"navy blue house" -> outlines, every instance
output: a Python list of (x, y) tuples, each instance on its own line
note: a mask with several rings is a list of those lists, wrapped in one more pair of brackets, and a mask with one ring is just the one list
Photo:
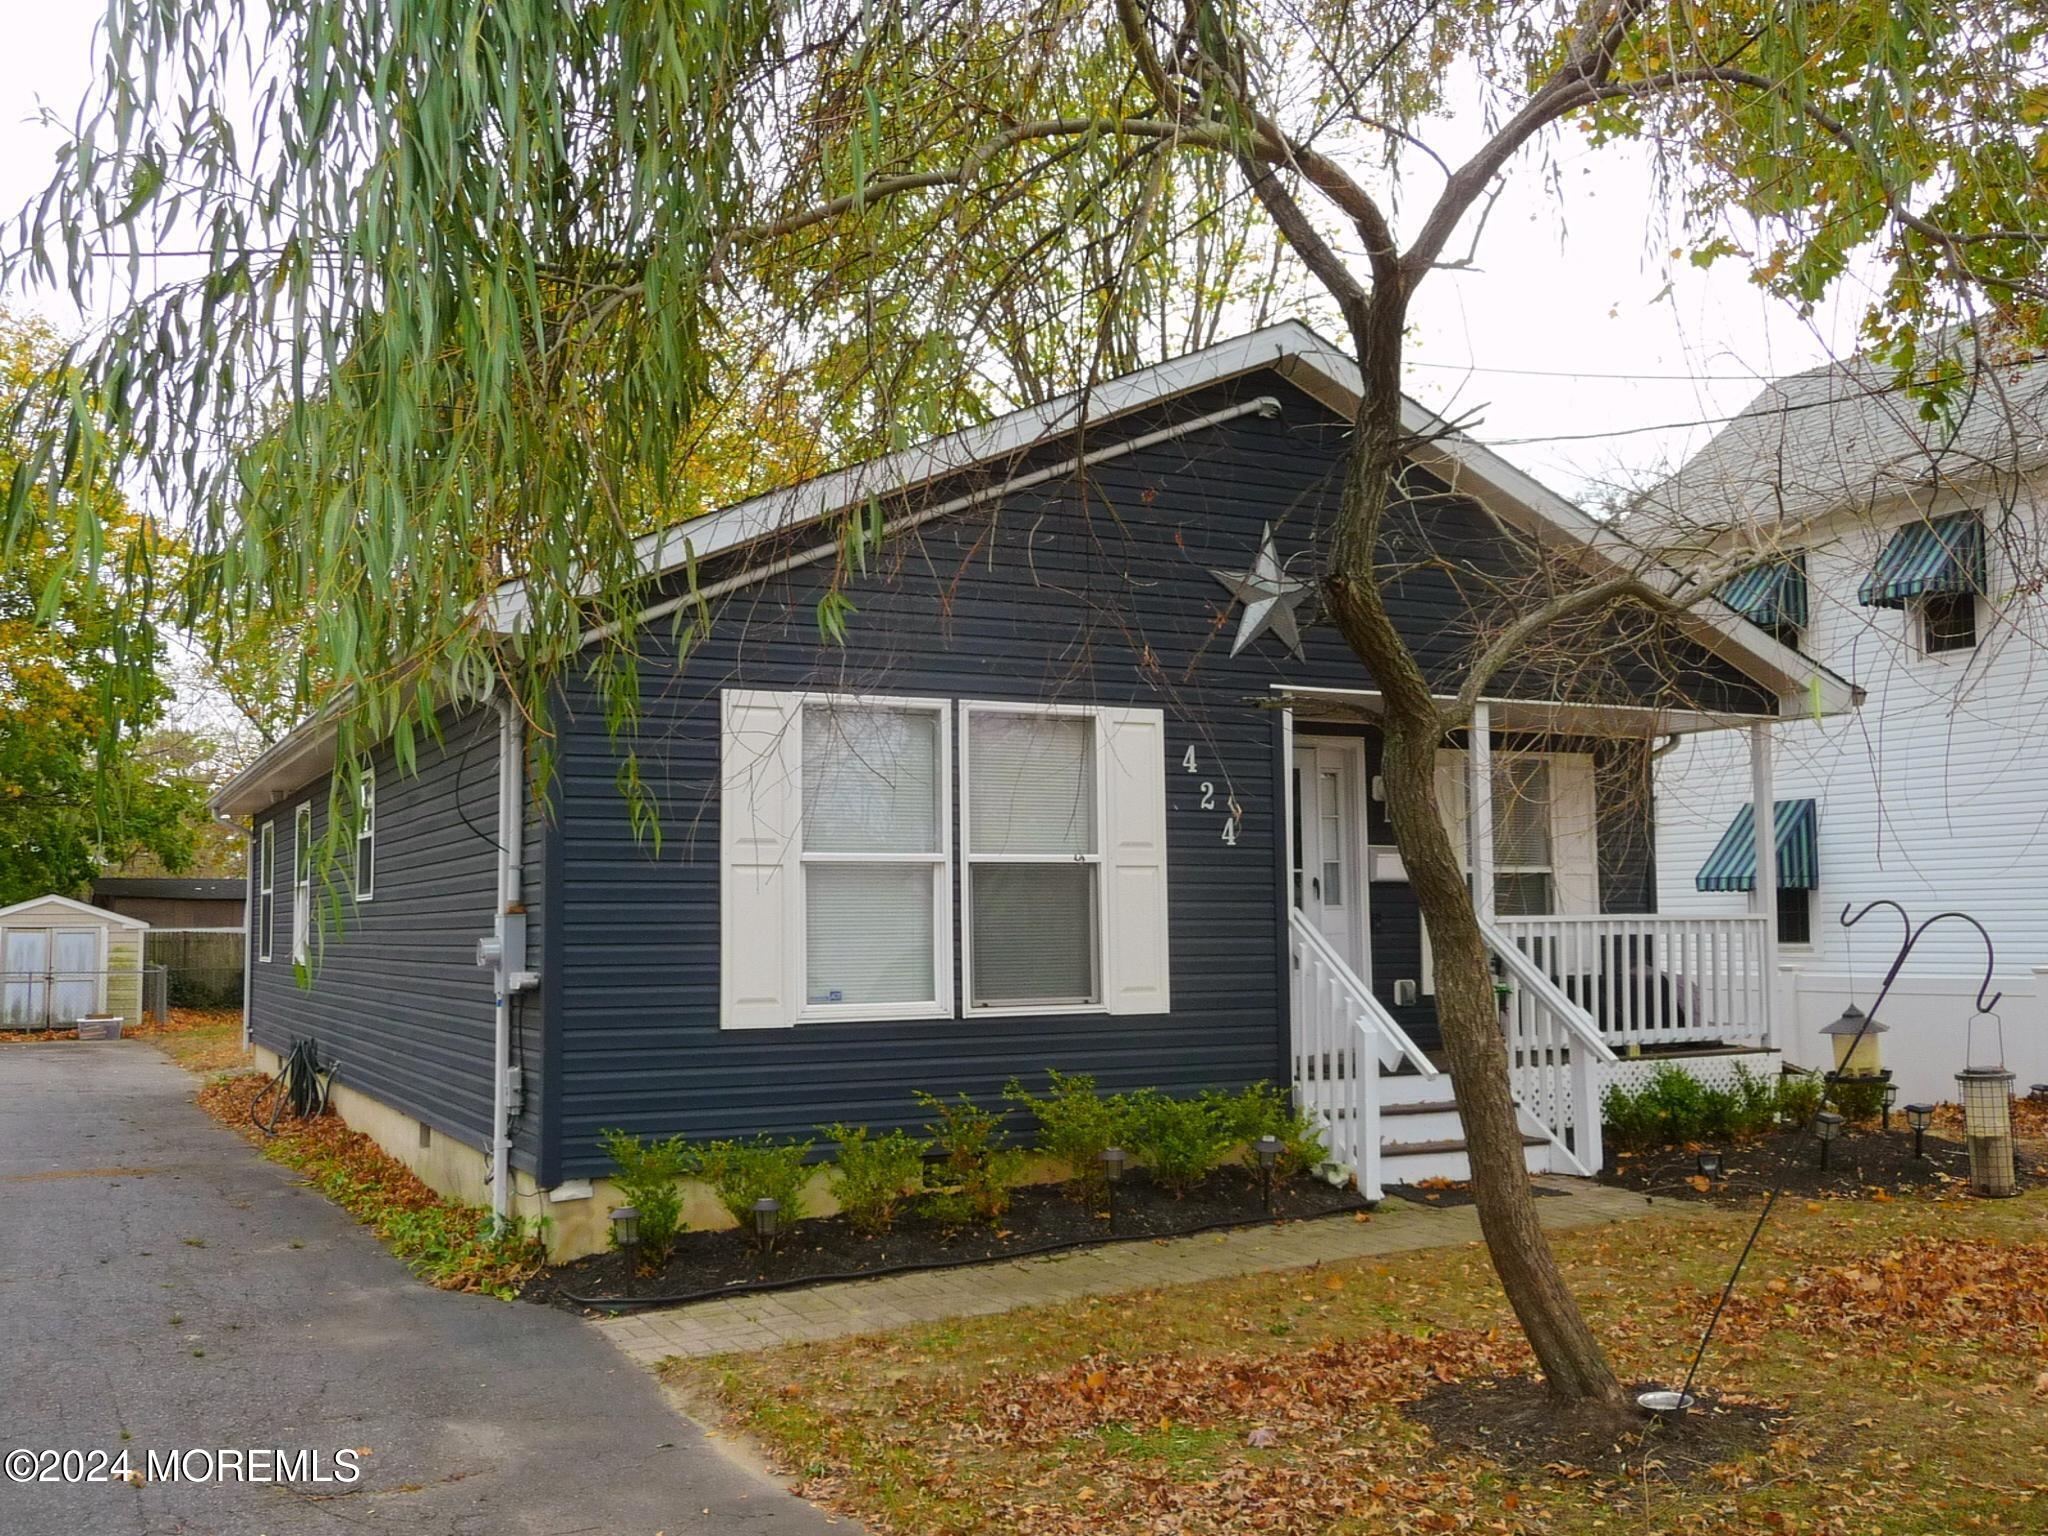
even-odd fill
[[(530, 791), (522, 721), (490, 698), (450, 715), (409, 776), (380, 751), (363, 779), (333, 773), (333, 733), (311, 722), (225, 786), (215, 805), (251, 823), (249, 1038), (273, 1057), (308, 1035), (340, 1066), (340, 1108), (443, 1188), (529, 1211), (598, 1240), (603, 1127), (699, 1138), (919, 1123), (916, 1090), (995, 1097), (1010, 1077), (1086, 1071), (1110, 1089), (1286, 1083), (1330, 1128), (1333, 1159), (1368, 1187), (1457, 1165), (1449, 1084), (1437, 1075), (1429, 952), (1379, 794), (1374, 682), (1316, 610), (1311, 558), (1332, 518), (1358, 376), (1344, 354), (1293, 323), (1261, 331), (974, 430), (752, 500), (646, 541), (649, 614), (702, 617), (709, 629), (680, 660), (651, 622), (634, 753), (662, 818), (659, 844), (636, 834), (617, 784), (622, 752), (589, 685), (571, 680), (547, 722), (556, 770), (543, 805)], [(1649, 751), (1675, 732), (1746, 728), (1768, 801), (1770, 725), (1784, 712), (1851, 708), (1855, 691), (1771, 634), (1713, 601), (1679, 615), (1643, 608), (1532, 650), (1443, 745), (1439, 791), (1471, 867), (1499, 962), (1533, 1166), (1583, 1172), (1598, 1156), (1598, 1087), (1647, 1052), (1719, 1058), (1769, 1051), (1774, 930), (1763, 899), (1748, 918), (1664, 919), (1654, 914)], [(1391, 608), (1443, 694), (1454, 694), (1475, 646), (1562, 564), (1679, 585), (1611, 530), (1410, 404), (1414, 472), (1387, 520), (1381, 559)], [(301, 850), (324, 830), (338, 782), (367, 803), (340, 924), (325, 924)], [(840, 517), (873, 497), (888, 511), (888, 534), (864, 575), (835, 571)], [(843, 646), (820, 639), (816, 603), (836, 579), (854, 606)], [(1775, 849), (1753, 851), (1756, 885), (1769, 898)], [(499, 594), (499, 622), (517, 625), (517, 588)]]

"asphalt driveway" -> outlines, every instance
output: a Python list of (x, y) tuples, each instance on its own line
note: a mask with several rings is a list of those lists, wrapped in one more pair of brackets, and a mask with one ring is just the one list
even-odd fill
[(666, 1403), (652, 1377), (630, 1365), (595, 1329), (552, 1309), (434, 1291), (417, 1282), (345, 1213), (308, 1191), (190, 1103), (195, 1080), (142, 1044), (0, 1045), (0, 1456), (17, 1448), (146, 1453), (263, 1449), (318, 1452), (332, 1477), (338, 1450), (366, 1451), (356, 1485), (301, 1479), (294, 1488), (225, 1481), (0, 1485), (0, 1532), (53, 1536), (81, 1533), (480, 1533), (807, 1533), (848, 1529), (740, 1464)]

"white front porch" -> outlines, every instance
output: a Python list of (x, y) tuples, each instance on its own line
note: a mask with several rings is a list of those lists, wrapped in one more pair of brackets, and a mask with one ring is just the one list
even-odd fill
[[(1555, 805), (1497, 804), (1496, 726), (1484, 704), (1476, 711), (1454, 788), (1439, 775), (1439, 798), (1461, 801), (1456, 829), (1501, 991), (1501, 1012), (1531, 1171), (1592, 1175), (1601, 1167), (1600, 1104), (1609, 1083), (1641, 1077), (1649, 1060), (1668, 1057), (1698, 1075), (1726, 1081), (1740, 1062), (1758, 1073), (1774, 1070), (1775, 846), (1760, 838), (1750, 913), (1739, 917), (1689, 917), (1601, 912), (1598, 841), (1591, 824), (1575, 830)], [(1320, 735), (1289, 712), (1286, 730), (1297, 802), (1288, 807), (1296, 843), (1290, 933), (1293, 984), (1290, 1070), (1296, 1101), (1319, 1116), (1329, 1135), (1333, 1160), (1351, 1169), (1370, 1198), (1390, 1183), (1467, 1175), (1451, 1086), (1432, 1059), (1433, 1031), (1417, 1023), (1432, 1011), (1425, 935), (1422, 985), (1374, 976), (1373, 885), (1400, 871), (1398, 852), (1371, 846), (1363, 828), (1371, 790), (1355, 740)], [(1771, 825), (1771, 740), (1767, 722), (1749, 722), (1752, 796)], [(1516, 759), (1537, 758), (1515, 711)], [(1578, 739), (1595, 723), (1582, 713), (1570, 725)], [(1505, 842), (1495, 834), (1502, 813), (1515, 823)], [(1525, 910), (1502, 912), (1504, 895)], [(1358, 779), (1341, 781), (1354, 758)], [(1576, 866), (1568, 850), (1582, 838)]]

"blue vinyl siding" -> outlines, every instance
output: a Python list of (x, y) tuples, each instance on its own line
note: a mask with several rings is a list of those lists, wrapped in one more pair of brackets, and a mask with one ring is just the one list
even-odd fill
[[(493, 1006), (491, 975), (474, 964), (476, 939), (491, 930), (496, 893), (497, 725), (489, 709), (443, 718), (441, 742), (421, 741), (416, 776), (400, 772), (387, 747), (373, 755), (377, 778), (375, 898), (357, 905), (348, 895), (349, 855), (336, 870), (339, 918), (315, 878), (315, 970), (310, 988), (297, 986), (291, 961), (293, 815), (300, 804), (311, 802), (316, 838), (327, 826), (329, 781), (324, 775), (255, 820), (276, 824), (277, 872), (272, 963), (252, 965), (250, 1034), (257, 1043), (281, 1052), (301, 1037), (314, 1037), (324, 1058), (339, 1062), (340, 1081), (481, 1150), (489, 1139)], [(526, 1112), (515, 1125), (515, 1163), (531, 1168), (538, 1153), (541, 1031), (539, 1002), (530, 996), (515, 1003), (518, 1047), (529, 1068)], [(527, 841), (530, 922), (539, 924), (541, 819), (533, 817)]]
[[(1213, 410), (1233, 394), (1277, 393), (1286, 404), (1278, 420), (1248, 417), (1098, 466), (1085, 484), (1051, 484), (893, 537), (871, 574), (844, 587), (856, 607), (844, 650), (820, 644), (813, 615), (831, 566), (813, 565), (736, 591), (679, 664), (661, 639), (642, 668), (643, 715), (634, 747), (662, 818), (660, 849), (635, 838), (616, 784), (620, 758), (591, 687), (571, 682), (558, 709), (558, 823), (548, 839), (548, 1068), (542, 1182), (604, 1172), (595, 1138), (607, 1126), (699, 1138), (767, 1131), (801, 1136), (836, 1118), (877, 1125), (918, 1122), (913, 1089), (993, 1096), (1013, 1074), (1040, 1081), (1047, 1066), (1094, 1073), (1106, 1088), (1235, 1086), (1280, 1075), (1285, 1011), (1276, 712), (1256, 707), (1276, 682), (1361, 687), (1371, 683), (1331, 625), (1312, 626), (1303, 661), (1268, 639), (1230, 658), (1238, 615), (1211, 569), (1244, 570), (1268, 522), (1284, 556), (1318, 542), (1334, 508), (1346, 424), (1270, 375), (1175, 403), (1181, 419)], [(1094, 1015), (801, 1025), (788, 1030), (719, 1030), (719, 693), (726, 687), (876, 692), (993, 700), (1066, 700), (1159, 707), (1166, 714), (1172, 1013), (1155, 1017)], [(1471, 609), (1521, 564), (1480, 509), (1437, 486), (1388, 518), (1389, 607), (1437, 682), (1448, 687), (1486, 618)], [(1690, 642), (1648, 621), (1615, 627), (1599, 694), (1769, 712), (1769, 694)], [(1572, 680), (1531, 669), (1495, 688), (1529, 697), (1572, 696)], [(1238, 843), (1221, 841), (1222, 814), (1198, 807), (1202, 781), (1244, 808)], [(1425, 545), (1465, 569), (1405, 568)], [(1180, 767), (1191, 745), (1200, 771)]]

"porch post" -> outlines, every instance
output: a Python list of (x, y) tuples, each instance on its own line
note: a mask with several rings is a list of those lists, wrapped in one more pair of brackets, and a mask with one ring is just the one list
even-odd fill
[(1759, 722), (1750, 726), (1750, 750), (1755, 880), (1750, 896), (1750, 912), (1764, 918), (1760, 955), (1762, 968), (1760, 1002), (1766, 1047), (1772, 1044), (1775, 1032), (1773, 1016), (1778, 974), (1778, 939), (1776, 925), (1776, 905), (1778, 882), (1775, 830), (1773, 743), (1770, 724)]
[(1495, 884), (1493, 778), (1491, 770), (1490, 709), (1484, 702), (1475, 705), (1471, 717), (1467, 758), (1468, 858), (1474, 904), (1482, 922), (1491, 922), (1495, 916), (1496, 900)]

